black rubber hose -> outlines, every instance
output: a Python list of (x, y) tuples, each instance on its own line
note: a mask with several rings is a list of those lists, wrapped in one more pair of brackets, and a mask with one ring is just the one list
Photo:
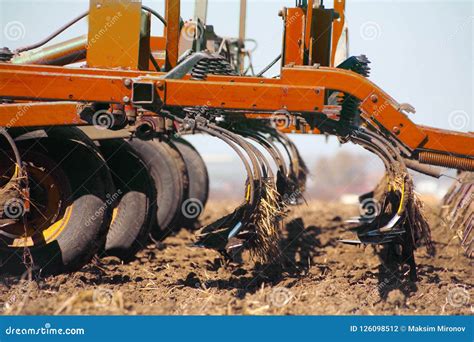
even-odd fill
[(152, 53), (150, 53), (150, 57), (149, 55), (150, 60), (154, 67), (157, 72), (160, 72), (161, 70)]
[(70, 27), (85, 17), (89, 14), (89, 11), (86, 11), (66, 24), (46, 38), (35, 44), (20, 48), (15, 51), (15, 53), (19, 53), (21, 52), (30, 50), (35, 49), (44, 45), (56, 37)]
[[(38, 48), (46, 44), (63, 32), (82, 19), (89, 15), (89, 11), (86, 11), (63, 26), (44, 39), (37, 43), (15, 50), (15, 53), (18, 53)], [(152, 9), (146, 6), (142, 6), (142, 9), (152, 14), (162, 22), (164, 26), (168, 26), (166, 20), (158, 13)]]
[(261, 71), (255, 76), (258, 77), (262, 77), (265, 72), (266, 72), (278, 62), (281, 58), (281, 54), (280, 54), (268, 65)]
[(151, 8), (147, 6), (142, 5), (142, 9), (146, 11), (147, 11), (153, 15), (162, 22), (164, 26), (167, 26), (167, 23), (164, 17), (157, 12)]
[(0, 134), (4, 136), (7, 141), (10, 145), (14, 154), (16, 163), (20, 169), (21, 171), (22, 164), (21, 157), (18, 149), (13, 138), (10, 135), (3, 127), (0, 127)]

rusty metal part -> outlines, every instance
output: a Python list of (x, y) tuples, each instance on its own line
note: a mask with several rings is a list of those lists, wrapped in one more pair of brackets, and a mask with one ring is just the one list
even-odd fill
[(157, 133), (164, 133), (166, 128), (165, 125), (165, 118), (147, 115), (140, 116), (135, 125), (135, 134), (139, 139), (144, 140), (149, 140), (155, 137)]
[(419, 160), (421, 163), (440, 166), (450, 168), (467, 171), (474, 171), (474, 159), (464, 158), (451, 155), (437, 153), (435, 152), (424, 151), (419, 153)]

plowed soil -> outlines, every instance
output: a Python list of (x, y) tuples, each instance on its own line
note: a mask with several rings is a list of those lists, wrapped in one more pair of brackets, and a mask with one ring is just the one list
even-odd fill
[[(244, 265), (225, 264), (217, 252), (191, 247), (193, 232), (184, 230), (156, 245), (151, 245), (139, 253), (137, 259), (128, 264), (123, 264), (117, 259), (110, 257), (96, 260), (77, 273), (39, 278), (26, 274), (21, 278), (2, 275), (0, 286), (0, 308), (3, 314), (104, 314), (226, 315), (241, 314), (247, 315), (288, 314), (308, 315), (313, 314), (472, 314), (471, 300), (473, 292), (472, 262), (464, 256), (454, 235), (436, 214), (439, 209), (434, 205), (427, 208), (437, 255), (431, 258), (422, 247), (416, 253), (420, 281), (415, 283), (408, 281), (403, 272), (394, 272), (382, 265), (375, 249), (371, 247), (359, 247), (341, 244), (338, 239), (353, 237), (342, 227), (343, 219), (357, 214), (357, 208), (334, 203), (313, 202), (293, 208), (285, 223), (285, 237), (282, 243), (283, 258), (277, 265), (269, 266), (255, 264), (248, 260)], [(211, 203), (207, 205), (202, 221), (207, 223), (232, 209), (232, 204)]]

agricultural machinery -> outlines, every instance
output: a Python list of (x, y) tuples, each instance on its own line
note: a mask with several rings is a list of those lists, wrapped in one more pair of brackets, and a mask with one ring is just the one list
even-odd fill
[[(267, 68), (257, 72), (253, 68), (245, 34), (245, 1), (241, 1), (240, 35), (236, 38), (220, 37), (206, 21), (206, 1), (198, 1), (194, 20), (185, 21), (180, 17), (180, 0), (165, 0), (164, 14), (144, 5), (138, 0), (90, 0), (89, 9), (40, 42), (14, 50), (5, 47), (0, 50), (0, 122), (1, 130), (0, 263), (4, 271), (33, 266), (45, 272), (67, 272), (77, 270), (97, 255), (113, 255), (128, 261), (151, 239), (162, 239), (184, 226), (196, 229), (195, 246), (217, 249), (226, 259), (238, 258), (244, 249), (262, 263), (274, 263), (280, 255), (279, 242), (282, 220), (291, 206), (302, 201), (308, 169), (287, 133), (335, 135), (340, 142), (357, 144), (379, 157), (385, 166), (385, 175), (374, 191), (360, 196), (360, 203), (377, 203), (378, 210), (371, 215), (363, 215), (346, 223), (355, 239), (340, 242), (355, 245), (382, 245), (387, 258), (406, 268), (411, 279), (416, 279), (415, 249), (423, 245), (434, 254), (429, 229), (408, 168), (439, 179), (445, 167), (458, 170), (458, 178), (445, 199), (443, 210), (468, 255), (472, 256), (474, 135), (417, 125), (408, 117), (413, 107), (398, 102), (369, 80), (369, 59), (365, 56), (349, 56), (344, 0), (334, 0), (334, 8), (327, 8), (317, 1), (299, 0), (294, 7), (282, 9), (279, 14), (284, 28), (281, 53)], [(241, 204), (229, 214), (203, 227), (199, 227), (198, 216), (207, 201), (209, 184), (206, 166), (194, 147), (182, 137), (196, 133), (209, 134), (230, 146), (243, 163), (247, 176)], [(78, 21), (88, 17), (88, 34), (57, 44), (49, 42)], [(163, 26), (163, 36), (151, 36), (151, 20), (158, 20)], [(280, 65), (278, 77), (265, 77), (266, 72), (275, 65)]]

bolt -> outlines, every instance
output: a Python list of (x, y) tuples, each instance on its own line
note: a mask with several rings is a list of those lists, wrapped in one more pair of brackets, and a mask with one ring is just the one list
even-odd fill
[(124, 82), (123, 80), (125, 86), (128, 87), (130, 87), (132, 83), (131, 79), (127, 78), (128, 79), (124, 79)]
[(393, 133), (397, 135), (401, 134), (400, 133), (400, 128), (398, 126), (394, 126), (392, 130)]
[(378, 102), (378, 98), (377, 95), (373, 94), (372, 96), (371, 94), (371, 100), (373, 103), (377, 103)]
[(124, 96), (122, 100), (124, 103), (129, 103), (130, 102), (130, 98), (128, 96)]
[(156, 84), (156, 85), (159, 90), (163, 90), (164, 88), (164, 84), (160, 81), (159, 80)]

